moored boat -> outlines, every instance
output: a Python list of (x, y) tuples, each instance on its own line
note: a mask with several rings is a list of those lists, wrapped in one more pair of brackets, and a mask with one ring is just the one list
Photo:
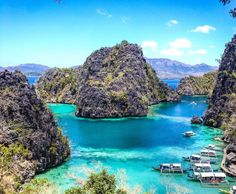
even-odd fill
[(161, 163), (159, 167), (153, 167), (153, 169), (161, 172), (162, 173), (185, 173), (186, 171), (186, 169), (183, 169), (181, 164), (177, 163), (170, 164), (166, 163), (162, 164)]
[(208, 158), (206, 158), (200, 155), (194, 154), (190, 155), (192, 156), (187, 157), (183, 157), (184, 162), (185, 161), (188, 161), (193, 164), (196, 163), (207, 163), (214, 164), (218, 162), (216, 160), (212, 160)]
[(215, 157), (216, 157), (216, 152), (214, 150), (205, 149), (201, 150), (200, 156), (201, 155), (202, 156)]
[(195, 135), (197, 134), (192, 131), (186, 131), (188, 132), (184, 132), (183, 135), (186, 137), (190, 137)]

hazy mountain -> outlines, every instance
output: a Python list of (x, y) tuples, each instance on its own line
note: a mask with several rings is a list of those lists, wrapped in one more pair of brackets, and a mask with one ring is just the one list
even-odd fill
[(155, 70), (157, 74), (158, 77), (162, 79), (167, 79), (182, 78), (187, 76), (188, 75), (198, 76), (218, 69), (218, 66), (211, 66), (203, 63), (201, 64), (191, 65), (187, 64), (177, 61), (164, 58), (159, 58), (155, 59), (146, 59), (148, 63), (150, 63)]
[(0, 67), (0, 71), (2, 71), (6, 69), (10, 71), (13, 71), (18, 70), (25, 74), (25, 75), (30, 76), (38, 76), (40, 75), (47, 70), (51, 68), (50, 67), (43, 65), (31, 63), (26, 63), (28, 64), (21, 64), (16, 66)]

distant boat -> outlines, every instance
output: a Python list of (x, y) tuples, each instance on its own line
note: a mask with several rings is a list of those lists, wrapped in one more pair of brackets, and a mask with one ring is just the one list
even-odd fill
[(184, 173), (188, 171), (184, 169), (183, 169), (181, 164), (177, 163), (172, 164), (164, 163), (165, 164), (160, 164), (160, 166), (158, 167), (153, 167), (154, 170), (159, 171), (162, 173)]
[(190, 104), (194, 105), (198, 104), (194, 101), (193, 100)]
[(188, 176), (191, 180), (195, 181), (199, 181), (203, 184), (216, 185), (220, 186), (220, 184), (226, 183), (228, 186), (228, 182), (229, 181), (225, 180), (226, 176), (225, 173), (221, 172), (193, 172), (193, 174), (192, 175), (188, 174)]
[(183, 157), (183, 160), (188, 161), (193, 164), (195, 163), (210, 164), (208, 163), (213, 164), (214, 164), (218, 161), (214, 160), (210, 160), (209, 158), (205, 158), (200, 155), (194, 154), (190, 155), (192, 156), (187, 157)]
[(186, 137), (190, 137), (195, 135), (197, 134), (192, 131), (186, 131), (188, 132), (184, 132), (183, 135)]
[(202, 152), (200, 153), (202, 157), (203, 156), (214, 157), (216, 157), (216, 152), (214, 150), (204, 149), (200, 151)]

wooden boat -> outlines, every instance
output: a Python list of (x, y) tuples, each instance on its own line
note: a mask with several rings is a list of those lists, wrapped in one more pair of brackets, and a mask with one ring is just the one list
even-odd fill
[(218, 162), (215, 160), (210, 160), (209, 158), (205, 158), (200, 155), (194, 154), (188, 157), (182, 157), (184, 161), (187, 161), (191, 163), (207, 163), (214, 164)]
[(210, 150), (219, 151), (223, 151), (223, 149), (212, 144), (209, 144), (209, 145), (205, 147), (205, 149)]
[(183, 135), (186, 137), (190, 137), (195, 135), (197, 134), (192, 131), (186, 131), (188, 132), (184, 132)]
[(196, 163), (192, 165), (192, 170), (195, 172), (213, 172), (213, 169), (211, 168), (211, 164), (207, 163)]
[(214, 150), (204, 149), (200, 151), (202, 152), (200, 153), (202, 157), (203, 156), (214, 157), (216, 157), (216, 152)]
[(162, 173), (183, 173), (187, 172), (187, 170), (182, 168), (181, 164), (175, 163), (171, 164), (163, 163), (165, 164), (160, 164), (160, 166), (158, 167), (153, 167), (154, 170), (159, 171)]
[(225, 180), (226, 176), (225, 173), (221, 172), (193, 172), (192, 175), (188, 174), (188, 176), (191, 180), (196, 181), (200, 181), (202, 185), (203, 184), (206, 185), (210, 185), (219, 186), (223, 184), (227, 184), (228, 186), (228, 182), (229, 181)]

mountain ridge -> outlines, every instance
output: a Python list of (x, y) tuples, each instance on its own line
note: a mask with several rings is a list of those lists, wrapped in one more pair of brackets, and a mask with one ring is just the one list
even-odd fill
[(218, 66), (213, 66), (203, 63), (198, 64), (194, 65), (187, 64), (182, 62), (165, 58), (146, 58), (147, 62), (150, 63), (156, 72), (157, 76), (162, 79), (178, 79), (183, 78), (189, 75), (196, 76), (200, 76), (206, 73), (217, 70), (218, 68)]

